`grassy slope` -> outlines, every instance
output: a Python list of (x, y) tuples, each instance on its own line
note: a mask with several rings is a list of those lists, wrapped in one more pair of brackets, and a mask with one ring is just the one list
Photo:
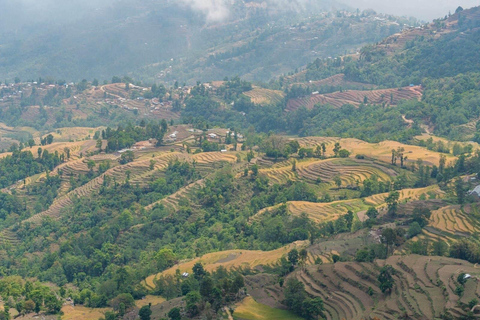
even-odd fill
[(276, 309), (257, 302), (251, 297), (246, 297), (244, 300), (237, 304), (233, 316), (235, 320), (268, 320), (272, 319), (281, 320), (299, 320), (304, 319), (297, 316), (291, 312), (284, 310)]

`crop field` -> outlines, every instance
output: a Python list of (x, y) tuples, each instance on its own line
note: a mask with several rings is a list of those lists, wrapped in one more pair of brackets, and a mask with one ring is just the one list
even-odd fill
[(453, 234), (459, 233), (466, 234), (471, 234), (476, 232), (478, 223), (470, 216), (463, 210), (458, 206), (447, 206), (434, 211), (433, 210), (431, 216), (429, 226), (437, 229), (443, 231)]
[[(304, 201), (287, 201), (287, 209), (289, 213), (296, 216), (300, 216), (302, 213), (306, 213), (309, 218), (318, 223), (331, 221), (336, 219), (341, 215), (346, 214), (350, 210), (356, 212), (367, 209), (367, 207), (361, 199), (353, 199), (349, 200), (344, 200), (327, 203), (320, 203)], [(261, 210), (249, 219), (255, 221), (260, 218), (261, 215), (270, 210), (277, 208), (280, 205), (269, 207)]]
[[(454, 316), (460, 316), (465, 313), (456, 305), (460, 298), (454, 292), (456, 275), (461, 272), (469, 273), (475, 277), (480, 273), (473, 265), (465, 261), (441, 257), (430, 257), (414, 255), (407, 256), (393, 256), (385, 260), (378, 260), (377, 264), (372, 263), (342, 262), (307, 267), (305, 271), (299, 269), (291, 275), (304, 283), (307, 292), (313, 296), (323, 297), (327, 319), (365, 319), (365, 317), (376, 317), (380, 319), (397, 319), (406, 312), (410, 318), (421, 319), (432, 319), (438, 317), (447, 307)], [(395, 285), (391, 295), (387, 300), (378, 287), (378, 269), (385, 264), (392, 265), (396, 271), (394, 277)], [(467, 285), (472, 287), (468, 296), (461, 298), (468, 301), (475, 297), (475, 292), (480, 289), (478, 281), (472, 279), (467, 281)], [(372, 288), (372, 295), (367, 294), (368, 288)]]
[(301, 98), (294, 99), (290, 99), (287, 104), (286, 111), (293, 111), (301, 107), (305, 107), (312, 110), (315, 105), (320, 104), (324, 105), (328, 104), (338, 108), (346, 104), (357, 106), (364, 102), (365, 97), (367, 99), (368, 103), (373, 104), (397, 105), (401, 100), (419, 100), (422, 96), (422, 86), (414, 86), (412, 87), (407, 87), (391, 89), (371, 90), (348, 90), (326, 94), (316, 94)]
[(210, 253), (198, 258), (188, 261), (179, 263), (179, 264), (156, 275), (152, 275), (145, 279), (146, 286), (153, 288), (155, 285), (154, 280), (162, 275), (174, 275), (177, 269), (182, 273), (187, 272), (191, 273), (195, 263), (200, 262), (204, 265), (204, 268), (208, 271), (214, 270), (220, 266), (222, 266), (228, 269), (247, 266), (251, 268), (261, 265), (268, 265), (277, 262), (282, 256), (287, 254), (293, 247), (300, 247), (305, 243), (302, 241), (298, 241), (296, 242), (281, 248), (271, 251), (247, 250), (232, 250)]
[[(439, 199), (446, 194), (440, 189), (438, 185), (433, 185), (428, 187), (422, 188), (417, 188), (405, 189), (399, 190), (399, 202), (407, 202), (417, 200), (422, 200), (424, 197), (424, 200), (431, 199)], [(371, 206), (380, 207), (385, 205), (385, 199), (388, 195), (388, 193), (382, 193), (380, 194), (376, 194), (365, 198), (364, 200), (366, 204)]]
[(203, 179), (194, 182), (185, 187), (182, 188), (176, 192), (152, 204), (145, 207), (146, 210), (151, 210), (157, 205), (161, 203), (166, 207), (171, 209), (174, 211), (178, 209), (178, 205), (179, 201), (183, 198), (191, 198), (192, 194), (196, 191), (200, 189), (205, 184)]
[[(431, 151), (425, 148), (417, 146), (403, 144), (395, 141), (383, 141), (379, 143), (369, 143), (358, 139), (348, 138), (343, 139), (330, 137), (331, 138), (317, 137), (306, 137), (298, 139), (299, 144), (303, 147), (311, 148), (315, 148), (325, 142), (327, 149), (327, 155), (332, 156), (334, 144), (338, 141), (342, 148), (351, 152), (353, 156), (358, 155), (362, 155), (380, 160), (381, 162), (391, 163), (391, 155), (392, 149), (404, 148), (404, 155), (408, 158), (406, 162), (408, 165), (418, 160), (416, 159), (422, 159), (425, 164), (438, 166), (441, 155), (445, 155), (447, 160), (447, 164), (451, 164), (457, 158), (451, 154), (447, 154)], [(397, 160), (397, 165), (399, 164), (399, 160)]]
[(260, 173), (266, 175), (273, 183), (283, 184), (289, 181), (294, 181), (302, 178), (310, 182), (315, 183), (319, 178), (323, 182), (331, 182), (334, 177), (338, 175), (342, 181), (342, 186), (353, 186), (360, 183), (374, 175), (381, 181), (388, 181), (397, 175), (397, 172), (387, 167), (368, 161), (352, 159), (330, 159), (324, 160), (309, 159), (305, 160), (301, 160), (296, 163), (296, 172), (292, 171), (292, 162), (282, 162), (281, 166), (277, 164), (268, 168), (260, 169)]
[(110, 308), (89, 308), (81, 306), (63, 306), (62, 308), (63, 314), (62, 319), (67, 320), (96, 320), (104, 316), (104, 312), (113, 310)]
[(192, 160), (195, 160), (197, 164), (208, 164), (216, 162), (220, 162), (223, 161), (233, 163), (237, 161), (236, 153), (230, 152), (204, 152), (196, 154), (195, 154), (191, 156)]
[(285, 94), (282, 92), (284, 91), (266, 89), (257, 87), (255, 87), (251, 90), (243, 93), (245, 95), (249, 97), (250, 97), (251, 101), (256, 104), (273, 104), (281, 102), (283, 99)]
[(343, 186), (352, 186), (362, 182), (374, 175), (381, 181), (388, 181), (397, 175), (396, 171), (387, 167), (368, 161), (353, 159), (330, 159), (326, 160), (317, 161), (308, 165), (297, 167), (298, 175), (312, 182), (319, 178), (323, 181), (331, 181), (336, 175), (340, 176)]
[(303, 82), (299, 82), (291, 84), (292, 87), (293, 85), (300, 86), (309, 86), (318, 87), (322, 86), (347, 87), (358, 87), (364, 89), (373, 89), (376, 87), (375, 85), (357, 82), (350, 81), (345, 79), (345, 74), (337, 74), (335, 75), (321, 80), (313, 81), (307, 83)]
[(240, 302), (236, 304), (235, 310), (233, 316), (234, 320), (269, 320), (273, 319), (280, 320), (301, 320), (304, 318), (301, 318), (289, 311), (278, 309), (272, 308), (263, 304), (257, 302), (250, 296), (248, 296)]
[(143, 298), (144, 299), (137, 300), (135, 301), (136, 307), (140, 308), (143, 306), (151, 304), (153, 306), (160, 304), (166, 301), (165, 298), (158, 296), (148, 295)]
[[(71, 127), (67, 128), (59, 128), (54, 131), (50, 132), (54, 138), (53, 142), (65, 142), (82, 140), (87, 139), (92, 139), (96, 131), (101, 131), (105, 129), (105, 127), (92, 128), (88, 127)], [(35, 141), (38, 142), (40, 141)]]

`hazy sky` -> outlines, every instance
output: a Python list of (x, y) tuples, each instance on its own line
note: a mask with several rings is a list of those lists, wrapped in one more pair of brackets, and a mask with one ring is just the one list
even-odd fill
[[(58, 22), (71, 21), (89, 14), (97, 8), (117, 2), (125, 2), (132, 1), (142, 3), (143, 0), (0, 0), (0, 27), (12, 26), (32, 21), (53, 20)], [(449, 11), (453, 13), (458, 6), (469, 7), (480, 5), (480, 0), (364, 0), (335, 0), (338, 2), (346, 4), (353, 8), (366, 9), (371, 8), (378, 12), (400, 15), (413, 16), (420, 19), (428, 21), (445, 16)], [(175, 0), (202, 12), (206, 15), (208, 21), (217, 21), (227, 18), (229, 14), (229, 8), (234, 0)], [(296, 8), (308, 8), (312, 2), (317, 3), (327, 3), (333, 0), (264, 0), (270, 5), (277, 5), (288, 10), (292, 10)]]
[[(354, 8), (358, 8), (362, 10), (371, 8), (380, 13), (387, 13), (402, 16), (412, 16), (422, 20), (429, 21), (434, 19), (443, 17), (450, 12), (454, 12), (458, 6), (469, 8), (475, 6), (480, 5), (480, 0), (387, 0), (337, 0), (338, 2), (346, 4)], [(216, 21), (221, 20), (227, 17), (229, 12), (228, 8), (232, 0), (179, 0), (179, 1), (205, 13), (208, 21)], [(291, 9), (297, 7), (304, 7), (310, 0), (263, 0), (271, 5), (276, 4), (282, 7)], [(318, 1), (327, 1), (325, 0), (315, 0)]]
[(395, 15), (406, 15), (429, 21), (445, 16), (450, 10), (452, 13), (460, 6), (467, 8), (480, 5), (480, 0), (401, 0), (338, 0), (354, 8), (364, 9), (371, 8), (378, 12), (387, 13)]

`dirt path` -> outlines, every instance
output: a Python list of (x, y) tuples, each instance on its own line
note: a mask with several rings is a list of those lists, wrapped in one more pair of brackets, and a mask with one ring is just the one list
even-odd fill
[(402, 115), (402, 120), (403, 118), (404, 122), (410, 125), (414, 124), (414, 121), (410, 119), (408, 119), (404, 116), (406, 115)]
[(228, 320), (234, 320), (233, 316), (232, 316), (228, 307), (226, 306), (225, 305), (224, 309), (228, 317)]

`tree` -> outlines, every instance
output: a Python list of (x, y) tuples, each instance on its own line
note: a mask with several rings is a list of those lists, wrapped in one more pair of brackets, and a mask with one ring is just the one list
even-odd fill
[(436, 256), (444, 256), (446, 253), (448, 249), (448, 247), (447, 243), (442, 240), (437, 241), (433, 242), (432, 247), (432, 254)]
[(207, 273), (204, 268), (202, 264), (200, 262), (196, 262), (192, 269), (195, 279), (199, 280), (203, 279), (203, 278)]
[(181, 320), (181, 316), (180, 309), (177, 307), (173, 308), (168, 312), (168, 317), (172, 320)]
[(409, 227), (407, 234), (408, 238), (412, 238), (422, 232), (422, 228), (419, 224), (419, 223), (415, 221)]
[(30, 300), (26, 300), (24, 304), (24, 309), (26, 314), (33, 312), (35, 308), (35, 302), (33, 300), (29, 299)]
[(296, 160), (293, 160), (292, 165), (292, 171), (295, 172), (296, 172)]
[(457, 199), (457, 202), (462, 205), (464, 204), (465, 200), (465, 190), (463, 181), (461, 178), (457, 178), (455, 181), (455, 191)]
[(378, 212), (376, 208), (374, 207), (369, 207), (369, 208), (366, 213), (366, 215), (367, 215), (369, 219), (376, 219), (378, 215)]
[(391, 292), (392, 288), (393, 288), (394, 282), (393, 276), (395, 273), (395, 269), (390, 265), (385, 265), (385, 266), (381, 268), (380, 273), (378, 277), (378, 281), (380, 282), (380, 286), (379, 286), (382, 292), (382, 293)]
[(398, 203), (399, 196), (399, 192), (395, 191), (393, 191), (389, 193), (389, 195), (385, 198), (386, 204), (387, 202), (388, 213), (391, 217), (395, 217), (397, 213)]
[(151, 312), (150, 304), (148, 305), (142, 306), (139, 311), (139, 316), (141, 320), (150, 320), (151, 318), (152, 310)]
[(247, 154), (247, 162), (248, 160), (249, 164), (254, 157), (254, 154), (252, 150), (250, 150)]
[(158, 270), (161, 271), (173, 266), (177, 260), (176, 256), (172, 250), (167, 248), (164, 248), (160, 250), (155, 254), (155, 258), (157, 265)]
[(56, 298), (55, 294), (51, 293), (45, 297), (45, 302), (44, 300), (45, 306), (45, 307), (49, 313), (55, 314), (59, 312), (60, 312), (62, 305), (62, 301)]
[(304, 284), (298, 280), (294, 278), (289, 278), (285, 284), (284, 287), (285, 303), (291, 310), (297, 314), (302, 314), (303, 303), (307, 296), (304, 288)]
[(131, 151), (129, 150), (123, 153), (122, 154), (119, 161), (120, 164), (125, 164), (133, 161), (134, 159), (134, 153)]
[(333, 178), (334, 181), (338, 189), (339, 187), (340, 189), (342, 182), (342, 181), (339, 175), (335, 175)]
[(98, 148), (101, 152), (102, 146), (102, 141), (99, 137), (99, 139), (97, 139), (96, 144), (96, 148)]
[(52, 143), (53, 141), (53, 136), (52, 134), (48, 134), (46, 138), (46, 143), (47, 145)]
[(336, 142), (334, 146), (333, 153), (334, 151), (335, 157), (338, 157), (339, 156), (339, 152), (341, 149), (340, 143), (338, 142)]
[(314, 299), (309, 298), (305, 299), (302, 304), (302, 315), (305, 319), (310, 320), (314, 320), (318, 319), (318, 316), (321, 315), (324, 308), (323, 300), (319, 297), (312, 298)]
[(350, 152), (349, 151), (345, 149), (341, 149), (340, 151), (339, 149), (338, 156), (341, 158), (348, 158), (350, 156)]
[(87, 165), (88, 168), (91, 172), (93, 169), (96, 165), (95, 161), (91, 160), (88, 160)]
[(395, 231), (396, 230), (394, 230), (390, 228), (386, 228), (382, 231), (381, 236), (381, 241), (386, 247), (387, 257), (388, 255), (391, 247), (395, 244), (397, 235)]
[(296, 265), (298, 261), (299, 257), (299, 253), (297, 249), (294, 248), (288, 252), (288, 258), (289, 262), (293, 265)]

